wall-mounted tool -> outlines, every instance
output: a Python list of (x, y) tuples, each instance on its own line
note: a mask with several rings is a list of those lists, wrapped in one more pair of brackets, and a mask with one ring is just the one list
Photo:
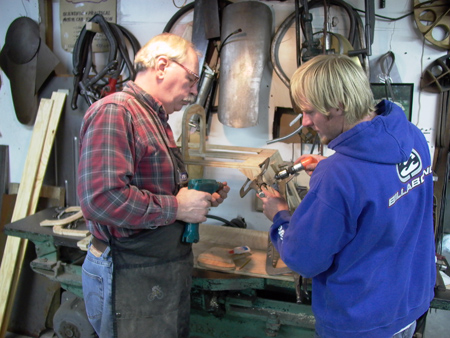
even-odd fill
[(305, 170), (306, 166), (312, 163), (316, 163), (317, 161), (316, 159), (311, 156), (305, 158), (298, 163), (294, 165), (287, 167), (287, 168), (280, 171), (274, 177), (278, 180), (282, 180), (289, 177), (291, 175), (293, 175), (297, 173), (302, 170)]
[[(326, 2), (330, 6), (338, 6), (348, 17), (348, 24), (346, 23), (348, 30), (348, 34), (346, 37), (347, 42), (356, 50), (351, 51), (352, 55), (350, 55), (350, 50), (348, 50), (349, 56), (366, 55), (371, 55), (370, 47), (373, 40), (375, 21), (374, 0), (365, 0), (366, 12), (366, 24), (364, 33), (361, 28), (363, 25), (362, 20), (358, 12), (346, 2), (342, 0), (331, 0)], [(271, 61), (274, 71), (285, 85), (289, 88), (290, 79), (282, 67), (279, 57), (279, 48), (283, 41), (285, 35), (296, 20), (300, 17), (300, 26), (305, 36), (305, 44), (310, 47), (309, 56), (315, 52), (320, 54), (324, 53), (321, 49), (314, 45), (315, 41), (309, 41), (307, 36), (309, 27), (306, 27), (312, 23), (305, 19), (310, 19), (308, 14), (304, 13), (306, 8), (302, 6), (288, 16), (279, 26), (272, 39), (271, 46)], [(323, 6), (324, 0), (311, 0), (307, 2), (308, 9), (311, 9)], [(338, 34), (326, 31), (320, 32), (313, 32), (313, 36), (319, 33), (326, 35), (331, 36), (331, 41), (337, 40)], [(365, 41), (366, 48), (362, 50), (361, 45), (361, 40)], [(307, 48), (302, 48), (302, 53), (301, 58), (305, 58), (304, 52)], [(327, 17), (325, 8), (323, 17), (326, 19)], [(297, 46), (301, 43), (297, 40)], [(324, 39), (324, 44), (328, 39)]]
[(265, 197), (265, 195), (261, 188), (267, 186), (263, 178), (269, 166), (270, 162), (270, 158), (265, 158), (267, 159), (258, 166), (261, 168), (261, 172), (252, 180), (248, 178), (240, 190), (240, 197), (242, 198), (252, 189), (256, 191), (260, 197)]
[(430, 64), (425, 70), (421, 80), (421, 89), (431, 92), (443, 93), (450, 90), (450, 56), (447, 54), (437, 59)]
[(441, 30), (448, 32), (450, 28), (450, 13), (447, 0), (430, 1), (422, 2), (424, 1), (414, 0), (414, 16), (417, 27), (423, 35), (426, 40), (438, 47), (445, 49), (450, 49), (450, 39), (449, 34), (444, 34), (443, 39), (436, 39), (442, 34), (435, 34)]

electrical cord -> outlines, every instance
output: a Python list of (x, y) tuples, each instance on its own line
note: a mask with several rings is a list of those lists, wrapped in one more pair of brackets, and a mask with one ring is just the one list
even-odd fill
[(173, 27), (178, 20), (188, 12), (194, 9), (195, 5), (195, 1), (194, 1), (180, 8), (170, 19), (167, 23), (163, 30), (163, 32), (170, 32)]
[(247, 225), (244, 219), (241, 217), (236, 218), (230, 221), (227, 220), (218, 216), (207, 214), (206, 217), (209, 218), (217, 220), (222, 222), (228, 226), (231, 227), (243, 228), (247, 228)]
[[(103, 34), (105, 34), (109, 44), (109, 50), (106, 65), (101, 71), (97, 70), (93, 58), (92, 42), (97, 32), (90, 31), (84, 26), (75, 42), (72, 59), (73, 65), (74, 83), (74, 87), (71, 105), (73, 110), (77, 109), (77, 101), (80, 94), (85, 98), (86, 102), (90, 105), (102, 97), (107, 95), (116, 91), (116, 87), (124, 82), (135, 78), (135, 73), (128, 46), (130, 46), (131, 50), (134, 55), (139, 51), (140, 45), (136, 38), (127, 30), (119, 25), (109, 22), (100, 14), (95, 14), (89, 21), (99, 25)], [(127, 77), (119, 81), (121, 74), (127, 74)]]
[[(407, 13), (399, 17), (395, 18), (393, 18), (385, 16), (379, 15), (380, 14), (375, 14), (375, 17), (389, 21), (397, 21), (405, 18), (409, 16), (414, 15), (414, 11)], [(361, 13), (365, 13), (365, 11), (363, 10), (358, 9), (353, 7), (354, 10)]]

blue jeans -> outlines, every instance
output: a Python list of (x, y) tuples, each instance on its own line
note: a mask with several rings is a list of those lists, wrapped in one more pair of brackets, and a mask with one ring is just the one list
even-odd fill
[[(395, 334), (392, 338), (412, 338), (414, 334), (416, 326), (416, 322), (415, 322), (406, 329), (402, 331)], [(315, 338), (322, 338), (317, 334), (319, 333), (315, 332)]]
[(82, 282), (83, 292), (87, 315), (90, 322), (96, 332), (100, 338), (109, 338), (114, 337), (113, 328), (112, 299), (112, 281), (113, 265), (109, 247), (98, 257), (89, 250), (82, 266)]

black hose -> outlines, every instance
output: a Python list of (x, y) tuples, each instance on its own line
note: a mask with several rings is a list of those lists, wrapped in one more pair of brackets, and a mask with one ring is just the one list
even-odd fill
[(163, 31), (164, 33), (169, 32), (170, 32), (176, 22), (184, 15), (191, 10), (193, 10), (195, 6), (195, 1), (184, 6), (175, 13), (167, 23)]
[[(92, 42), (97, 32), (88, 31), (85, 25), (77, 39), (74, 48), (72, 58), (73, 65), (74, 83), (71, 106), (73, 110), (77, 109), (77, 102), (79, 94), (83, 95), (88, 105), (116, 90), (117, 85), (129, 80), (134, 80), (135, 76), (134, 66), (129, 54), (127, 40), (135, 56), (140, 47), (138, 40), (128, 31), (119, 25), (108, 22), (101, 14), (95, 14), (89, 21), (99, 24), (103, 33), (107, 37), (110, 48), (109, 49), (107, 64), (102, 70), (97, 71), (92, 56)], [(128, 69), (128, 76), (119, 83), (120, 74)], [(96, 75), (91, 78), (91, 71)]]
[(230, 227), (241, 228), (246, 228), (247, 226), (244, 219), (240, 218), (238, 219), (234, 219), (231, 221), (229, 221), (221, 217), (208, 214), (206, 217), (209, 218), (217, 220), (222, 222), (226, 225)]
[(285, 19), (279, 27), (272, 40), (271, 47), (271, 60), (273, 68), (275, 72), (286, 86), (289, 87), (290, 80), (282, 68), (279, 62), (278, 53), (278, 49), (283, 37), (295, 19), (296, 12), (293, 12)]

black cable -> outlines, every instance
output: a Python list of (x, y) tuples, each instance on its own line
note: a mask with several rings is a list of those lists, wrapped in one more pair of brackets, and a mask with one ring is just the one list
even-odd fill
[(192, 2), (182, 7), (175, 13), (167, 23), (163, 30), (163, 32), (170, 32), (176, 22), (184, 15), (191, 10), (193, 10), (195, 6), (195, 1)]
[(217, 57), (219, 60), (221, 52), (223, 47), (226, 43), (229, 38), (234, 35), (242, 32), (242, 29), (240, 28), (230, 33), (224, 40), (221, 44), (219, 48), (218, 49), (218, 57)]
[[(390, 21), (397, 21), (414, 14), (414, 12), (413, 11), (396, 18), (392, 18), (384, 16), (377, 14), (375, 14), (375, 17), (383, 19)], [(354, 10), (361, 13), (365, 13), (365, 11), (358, 9), (353, 7)]]
[(234, 223), (218, 216), (214, 216), (214, 215), (207, 214), (206, 217), (209, 218), (217, 220), (222, 222), (230, 227), (241, 228), (246, 228), (246, 225), (244, 221), (242, 223), (242, 227), (240, 226), (236, 223)]
[[(77, 39), (74, 47), (72, 59), (73, 63), (74, 87), (71, 105), (73, 110), (77, 109), (77, 100), (80, 93), (89, 105), (96, 101), (102, 97), (116, 91), (117, 87), (129, 80), (134, 80), (135, 76), (133, 61), (130, 57), (129, 46), (135, 56), (140, 48), (139, 41), (128, 31), (119, 25), (109, 22), (100, 14), (95, 14), (89, 21), (98, 24), (107, 38), (109, 45), (108, 59), (104, 68), (97, 71), (92, 56), (92, 42), (97, 32), (88, 31), (85, 25)], [(127, 76), (119, 82), (120, 76), (125, 71), (129, 72)], [(92, 77), (91, 71), (95, 75)]]
[(214, 215), (207, 214), (206, 217), (209, 218), (217, 220), (222, 222), (226, 224), (231, 227), (235, 227), (236, 226), (229, 221), (225, 219), (218, 216), (214, 216)]

